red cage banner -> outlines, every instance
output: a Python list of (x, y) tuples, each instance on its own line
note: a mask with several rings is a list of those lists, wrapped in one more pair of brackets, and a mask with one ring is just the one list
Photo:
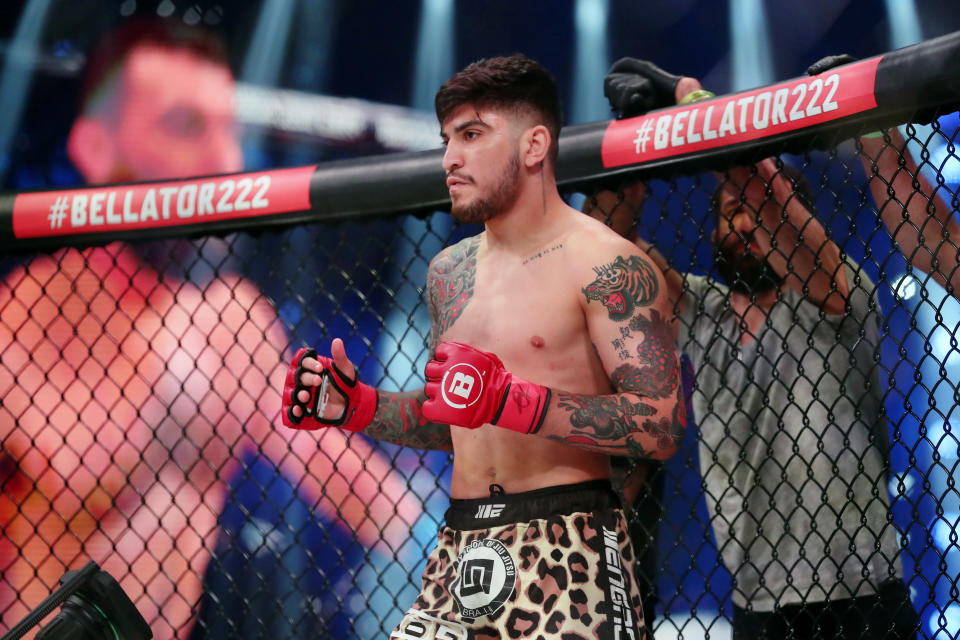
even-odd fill
[(18, 239), (147, 229), (262, 216), (310, 209), (310, 179), (316, 166), (301, 167), (189, 180), (25, 193), (17, 195), (13, 208), (13, 232)]
[(632, 118), (611, 122), (602, 140), (602, 161), (605, 168), (612, 168), (747, 142), (858, 114), (877, 106), (874, 90), (876, 73), (881, 57), (875, 57), (812, 77), (803, 78), (679, 107), (675, 107)]

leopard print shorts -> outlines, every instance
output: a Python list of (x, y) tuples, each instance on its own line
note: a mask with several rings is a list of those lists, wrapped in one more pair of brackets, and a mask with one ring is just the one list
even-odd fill
[(639, 591), (634, 575), (634, 556), (619, 501), (606, 479), (506, 495), (493, 493), (489, 498), (451, 501), (436, 547), (428, 558), (419, 597), (389, 637), (404, 640), (491, 640), (505, 638), (583, 640), (603, 639), (640, 640), (643, 621)]

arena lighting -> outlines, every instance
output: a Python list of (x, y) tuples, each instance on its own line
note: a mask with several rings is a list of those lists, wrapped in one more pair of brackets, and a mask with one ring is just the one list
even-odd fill
[(887, 22), (889, 29), (890, 44), (894, 48), (899, 48), (914, 44), (922, 40), (922, 33), (917, 8), (914, 0), (884, 0), (888, 17)]
[(10, 146), (14, 133), (19, 125), (32, 77), (32, 58), (27, 52), (37, 51), (51, 0), (29, 0), (22, 13), (7, 55), (0, 80), (0, 113), (4, 114), (0, 121), (0, 173), (5, 172), (9, 162)]
[(772, 62), (774, 58), (772, 52), (769, 39), (765, 7), (763, 0), (729, 0), (729, 15), (731, 34), (731, 56), (732, 60), (731, 81), (731, 90), (738, 91), (768, 84), (773, 80)]
[(931, 418), (926, 421), (926, 438), (937, 451), (941, 462), (949, 467), (960, 458), (960, 428), (939, 418)]
[(916, 479), (914, 475), (908, 471), (904, 471), (899, 473), (891, 473), (888, 483), (888, 492), (894, 499), (911, 497), (916, 484)]
[(943, 553), (960, 551), (960, 528), (957, 527), (960, 522), (960, 513), (955, 510), (948, 510), (944, 511), (943, 515), (935, 518), (929, 523), (928, 529), (935, 545)]
[(893, 280), (893, 291), (896, 297), (900, 300), (905, 300), (915, 297), (920, 290), (921, 286), (917, 278), (909, 274), (904, 274)]
[(611, 118), (610, 107), (600, 88), (602, 79), (608, 70), (610, 62), (607, 41), (607, 28), (609, 12), (609, 0), (577, 0), (575, 7), (575, 60), (574, 89), (571, 108), (571, 123), (583, 123)]
[(934, 612), (928, 619), (927, 625), (931, 640), (952, 639), (957, 638), (960, 633), (960, 604), (950, 604), (941, 612)]
[(960, 362), (960, 314), (947, 300), (942, 307), (941, 315), (942, 321), (932, 329), (928, 337), (931, 349), (930, 353), (937, 361), (950, 368), (955, 368)]
[[(415, 63), (415, 70), (411, 98), (411, 103), (415, 108), (430, 112), (433, 108), (434, 95), (441, 84), (453, 74), (454, 30), (454, 5), (452, 0), (422, 0)], [(439, 136), (435, 130), (434, 135)]]
[(254, 32), (247, 50), (240, 80), (264, 86), (275, 86), (279, 76), (295, 6), (294, 0), (267, 0), (261, 8)]
[[(420, 380), (428, 359), (428, 351), (418, 329), (429, 327), (429, 316), (420, 289), (410, 286), (410, 282), (425, 282), (429, 260), (443, 248), (452, 225), (450, 215), (434, 214), (424, 219), (410, 216), (405, 219), (402, 233), (393, 243), (394, 259), (403, 272), (392, 275), (387, 285), (395, 292), (394, 302), (384, 321), (384, 328), (376, 343), (377, 352), (384, 365), (386, 388), (401, 391), (414, 380)], [(422, 0), (418, 33), (415, 70), (412, 86), (412, 106), (426, 113), (432, 113), (436, 91), (454, 72), (454, 4), (452, 0)], [(432, 146), (439, 146), (439, 127), (433, 115), (430, 127)]]
[(931, 153), (930, 163), (935, 167), (943, 177), (945, 182), (949, 184), (956, 185), (960, 184), (960, 157), (958, 157), (958, 151), (952, 142), (947, 142), (934, 149)]
[[(254, 31), (246, 51), (246, 55), (239, 78), (244, 82), (262, 86), (276, 86), (279, 79), (281, 66), (283, 62), (295, 5), (294, 0), (266, 0), (261, 7)], [(261, 132), (245, 132), (243, 143), (245, 155), (255, 155), (261, 144)]]

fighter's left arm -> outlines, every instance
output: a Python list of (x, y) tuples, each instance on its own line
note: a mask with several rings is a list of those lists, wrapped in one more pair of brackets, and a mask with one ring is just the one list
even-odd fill
[(605, 251), (597, 252), (579, 266), (581, 303), (592, 342), (616, 393), (609, 395), (584, 395), (559, 391), (555, 393), (542, 432), (551, 439), (613, 455), (662, 460), (668, 458), (677, 450), (686, 426), (686, 414), (680, 381), (680, 361), (671, 317), (673, 312), (662, 272), (646, 253), (629, 243), (608, 243)]

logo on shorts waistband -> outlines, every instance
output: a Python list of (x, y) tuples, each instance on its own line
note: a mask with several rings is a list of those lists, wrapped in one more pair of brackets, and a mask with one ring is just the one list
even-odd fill
[(476, 519), (485, 519), (499, 517), (502, 513), (506, 506), (506, 504), (483, 504), (478, 505), (478, 509), (474, 517)]
[(475, 540), (465, 547), (457, 559), (456, 577), (451, 586), (451, 592), (463, 617), (473, 619), (494, 613), (500, 610), (513, 593), (517, 576), (516, 565), (506, 546), (498, 540), (492, 539)]

